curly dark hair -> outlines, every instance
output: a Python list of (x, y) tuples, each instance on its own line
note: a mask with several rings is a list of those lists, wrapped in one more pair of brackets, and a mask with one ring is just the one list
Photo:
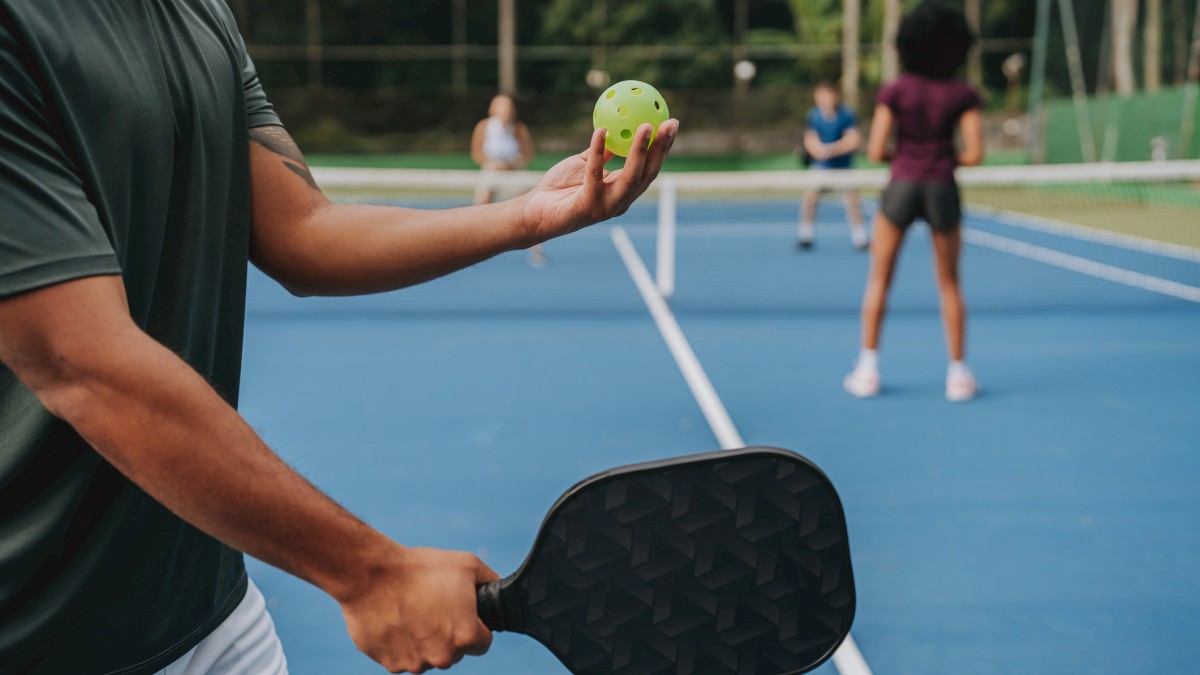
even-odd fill
[(926, 0), (903, 19), (899, 28), (896, 41), (900, 58), (906, 71), (931, 78), (942, 79), (952, 77), (963, 64), (976, 38), (967, 23), (962, 11), (940, 0)]

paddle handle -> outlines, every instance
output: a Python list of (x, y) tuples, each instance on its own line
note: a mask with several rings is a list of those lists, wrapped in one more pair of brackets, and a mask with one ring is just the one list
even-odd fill
[(513, 622), (514, 618), (505, 597), (506, 580), (486, 583), (477, 586), (477, 611), (482, 622), (492, 631), (510, 631), (515, 629)]

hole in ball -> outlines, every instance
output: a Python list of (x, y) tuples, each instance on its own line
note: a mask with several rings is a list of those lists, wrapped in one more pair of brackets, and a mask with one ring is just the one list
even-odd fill
[(662, 105), (660, 101), (656, 100), (654, 104), (656, 110), (660, 110), (662, 109)]
[(612, 99), (615, 95), (616, 94), (615, 90), (609, 90), (605, 95), (606, 100), (607, 99)]
[(623, 129), (620, 133), (621, 138), (627, 140), (631, 139), (633, 135), (632, 131), (629, 129)]
[(619, 116), (623, 118), (629, 116), (629, 111), (628, 106), (622, 105), (617, 108), (617, 112)]
[(632, 86), (631, 91), (634, 95), (640, 95), (644, 92), (643, 91), (640, 87), (633, 87)]

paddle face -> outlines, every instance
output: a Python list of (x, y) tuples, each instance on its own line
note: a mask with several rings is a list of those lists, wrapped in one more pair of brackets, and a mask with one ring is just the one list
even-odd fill
[(827, 659), (849, 632), (856, 605), (844, 514), (831, 482), (818, 468), (796, 454), (771, 448), (749, 448), (621, 468), (589, 478), (568, 491), (549, 512), (528, 559), (514, 576), (480, 589), (480, 614), (489, 628), (525, 633), (547, 646), (572, 673), (636, 675), (700, 673), (715, 675), (776, 675), (809, 671)]

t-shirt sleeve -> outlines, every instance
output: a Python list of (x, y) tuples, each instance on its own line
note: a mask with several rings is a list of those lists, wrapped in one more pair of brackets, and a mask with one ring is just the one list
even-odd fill
[(21, 46), (7, 27), (0, 23), (0, 243), (0, 299), (74, 279), (122, 272), (113, 246), (87, 193), (82, 179), (51, 122), (47, 100), (21, 57)]
[(815, 131), (815, 127), (816, 123), (815, 116), (819, 113), (815, 108), (811, 108), (808, 112), (806, 116), (806, 131)]
[(855, 129), (859, 126), (857, 115), (849, 107), (843, 106), (841, 109), (842, 122), (841, 127), (843, 133), (848, 130)]
[(982, 98), (976, 89), (969, 84), (964, 82), (962, 87), (960, 112), (964, 113), (970, 110), (981, 108), (983, 104)]
[(244, 41), (238, 33), (238, 41), (241, 51), (243, 63), (242, 77), (245, 94), (245, 98), (248, 128), (282, 124), (267, 96), (258, 75), (255, 65), (245, 49)]
[(227, 2), (217, 2), (222, 20), (235, 48), (242, 67), (242, 76), (248, 128), (282, 124), (267, 96), (258, 75), (256, 67), (249, 55), (232, 11)]
[(894, 81), (882, 87), (876, 95), (876, 103), (887, 107), (895, 113), (898, 101), (898, 87)]

